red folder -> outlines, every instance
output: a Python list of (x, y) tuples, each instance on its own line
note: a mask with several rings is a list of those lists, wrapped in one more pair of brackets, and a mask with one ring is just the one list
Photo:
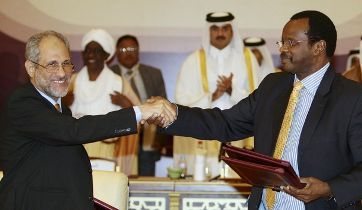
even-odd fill
[(93, 198), (95, 209), (96, 210), (118, 210), (118, 209), (100, 200), (96, 198)]
[(270, 157), (259, 153), (244, 149), (240, 148), (227, 144), (223, 148), (229, 157), (223, 156), (221, 158), (224, 162), (230, 166), (237, 174), (247, 182), (253, 186), (268, 187), (278, 189), (282, 186), (286, 186), (289, 185), (300, 189), (305, 187), (305, 183), (301, 183), (299, 179), (294, 170), (288, 161), (281, 160)]

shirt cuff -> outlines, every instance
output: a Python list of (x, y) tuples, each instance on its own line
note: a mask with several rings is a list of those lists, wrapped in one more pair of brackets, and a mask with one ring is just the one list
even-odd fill
[(142, 113), (139, 107), (137, 106), (133, 106), (134, 111), (136, 116), (136, 120), (138, 124), (142, 119)]

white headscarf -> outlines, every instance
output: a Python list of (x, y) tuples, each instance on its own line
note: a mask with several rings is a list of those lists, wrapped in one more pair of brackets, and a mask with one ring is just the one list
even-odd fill
[(272, 56), (265, 44), (265, 40), (259, 37), (249, 37), (244, 39), (244, 43), (245, 47), (250, 49), (250, 50), (254, 49), (258, 49), (261, 53), (263, 57), (263, 60), (261, 66), (261, 70), (265, 69), (269, 69), (273, 71), (274, 71), (274, 65), (273, 61)]
[(350, 70), (348, 69), (352, 68), (352, 59), (355, 57), (360, 58), (360, 52), (358, 52), (359, 48), (358, 50), (358, 47), (356, 48), (352, 50), (351, 49), (347, 58), (346, 70)]
[(101, 45), (104, 51), (108, 53), (109, 55), (107, 59), (107, 61), (114, 55), (115, 51), (115, 42), (113, 38), (108, 32), (103, 29), (93, 29), (84, 35), (81, 44), (82, 50), (84, 51), (87, 45), (88, 44), (93, 41), (94, 41)]
[[(229, 44), (230, 47), (234, 49), (239, 53), (243, 54), (243, 50), (244, 46), (240, 38), (240, 36), (238, 30), (233, 21), (232, 19), (231, 21), (219, 22), (206, 22), (206, 26), (203, 34), (202, 41), (202, 46), (206, 52), (209, 52), (211, 44), (210, 41), (210, 28), (212, 25), (221, 26), (228, 24), (230, 24), (232, 28), (233, 32), (233, 36), (231, 41)], [(216, 12), (213, 14), (218, 15), (230, 15), (226, 12)]]
[(360, 57), (359, 55), (360, 61), (360, 65), (362, 65), (362, 37), (361, 35), (360, 46), (360, 55), (359, 53)]

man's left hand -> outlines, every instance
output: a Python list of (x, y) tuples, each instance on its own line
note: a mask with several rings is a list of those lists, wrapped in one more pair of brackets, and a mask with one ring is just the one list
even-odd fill
[(218, 88), (220, 85), (224, 91), (230, 95), (231, 95), (232, 91), (232, 83), (233, 73), (231, 73), (229, 77), (223, 76), (219, 76), (218, 84)]
[(146, 121), (149, 123), (155, 124), (161, 127), (165, 127), (169, 125), (174, 121), (176, 120), (177, 116), (177, 109), (176, 105), (172, 104), (168, 100), (163, 98), (159, 96), (155, 96), (157, 97), (152, 97), (146, 101), (146, 102), (139, 106), (142, 116), (141, 124), (145, 123)]
[(305, 178), (301, 178), (301, 183), (306, 183), (305, 187), (301, 189), (295, 188), (291, 186), (283, 187), (282, 190), (287, 193), (302, 201), (307, 203), (316, 199), (324, 197), (330, 197), (331, 195), (331, 190), (328, 184), (328, 183), (322, 181), (316, 178), (312, 177), (307, 177)]

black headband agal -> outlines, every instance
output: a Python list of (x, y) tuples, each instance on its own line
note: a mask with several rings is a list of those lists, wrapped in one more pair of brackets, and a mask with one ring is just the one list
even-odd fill
[(265, 45), (265, 43), (266, 43), (264, 39), (260, 37), (247, 37), (249, 38), (245, 38), (243, 41), (245, 46), (247, 46), (252, 47)]
[(213, 13), (208, 13), (206, 17), (206, 21), (209, 22), (225, 22), (230, 21), (234, 19), (234, 16), (229, 12), (211, 12)]
[(358, 49), (354, 49), (349, 51), (349, 55), (359, 54), (360, 52), (360, 50)]

